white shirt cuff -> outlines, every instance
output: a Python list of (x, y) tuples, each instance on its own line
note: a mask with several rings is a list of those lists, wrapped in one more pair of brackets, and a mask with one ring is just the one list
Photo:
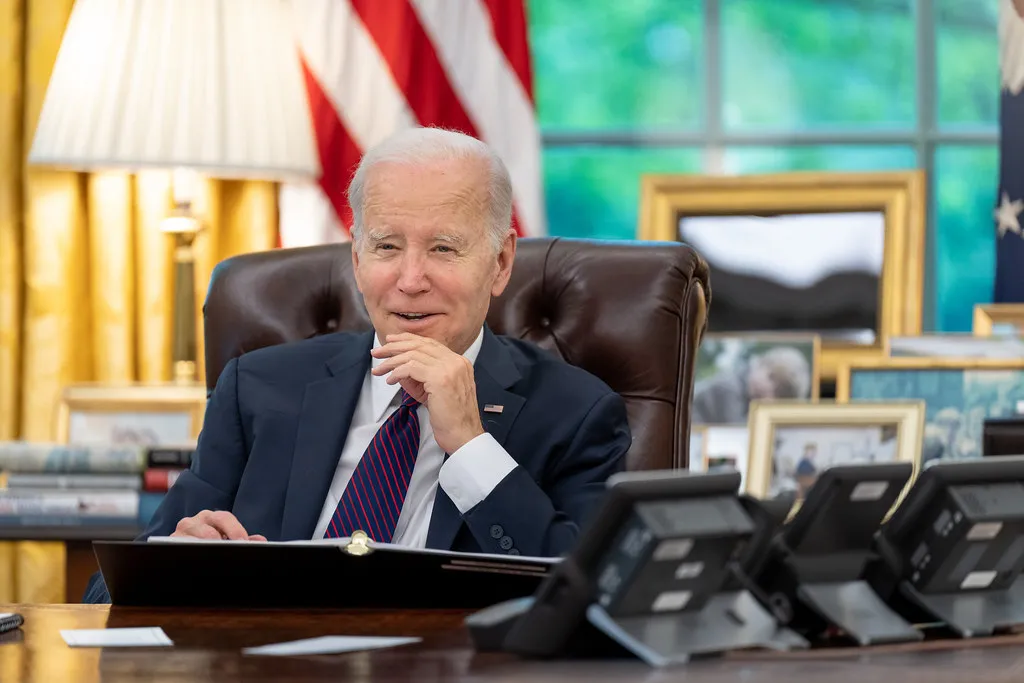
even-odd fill
[(517, 463), (488, 432), (476, 437), (451, 454), (442, 466), (438, 474), (439, 485), (453, 502), (461, 514), (465, 514), (485, 499), (510, 472), (517, 467)]

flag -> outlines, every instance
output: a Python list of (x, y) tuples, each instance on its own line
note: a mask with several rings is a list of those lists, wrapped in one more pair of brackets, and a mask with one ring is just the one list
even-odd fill
[(1024, 235), (1021, 228), (1021, 215), (1024, 210), (1024, 93), (1024, 0), (1000, 0), (999, 31), (1001, 93), (1000, 110), (999, 188), (994, 215), (997, 233), (994, 302), (1024, 302)]
[(492, 145), (510, 170), (514, 192), (513, 222), (519, 235), (545, 234), (539, 132), (535, 112), (524, 0), (293, 0), (296, 32), (322, 169), (318, 185), (282, 185), (279, 198), (281, 246), (300, 246), (348, 240), (352, 217), (346, 196), (347, 186), (363, 152), (397, 131), (420, 125), (439, 126), (467, 133)]

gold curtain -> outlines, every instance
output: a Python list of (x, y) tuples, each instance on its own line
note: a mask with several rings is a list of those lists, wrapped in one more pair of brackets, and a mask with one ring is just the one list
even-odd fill
[[(81, 381), (170, 381), (173, 259), (170, 237), (159, 232), (159, 223), (171, 207), (171, 190), (169, 173), (154, 171), (136, 174), (110, 172), (87, 174), (56, 171), (27, 166), (25, 161), (50, 75), (73, 0), (0, 0), (0, 439), (54, 440), (53, 414), (63, 386)], [(214, 264), (234, 254), (273, 248), (277, 239), (276, 187), (272, 183), (210, 180), (204, 182), (198, 207), (205, 228), (195, 242), (196, 302), (200, 373), (203, 369), (201, 305)], [(63, 602), (65, 594), (65, 551), (61, 542), (0, 541), (0, 602)]]

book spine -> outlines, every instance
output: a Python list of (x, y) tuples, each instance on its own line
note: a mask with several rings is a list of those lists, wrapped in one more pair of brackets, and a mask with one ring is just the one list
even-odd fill
[(0, 442), (0, 470), (22, 473), (123, 473), (140, 474), (144, 468), (147, 452), (144, 446), (88, 445), (71, 445), (19, 442)]
[(66, 516), (118, 518), (137, 519), (139, 507), (139, 493), (135, 491), (78, 491), (74, 490), (54, 491), (45, 491), (29, 489), (0, 490), (0, 516), (23, 517), (55, 517)]
[(95, 516), (61, 515), (12, 515), (0, 514), (0, 527), (26, 526), (35, 527), (53, 527), (57, 526), (64, 527), (74, 526), (107, 527), (123, 527), (137, 528), (139, 524), (138, 518), (119, 516), (115, 517)]
[(129, 474), (112, 474), (108, 475), (86, 474), (42, 474), (20, 473), (0, 473), (0, 489), (87, 489), (96, 490), (105, 489), (128, 490), (140, 490), (142, 483), (142, 478), (137, 475)]
[(147, 492), (166, 492), (173, 486), (180, 473), (185, 470), (178, 468), (149, 468), (144, 472), (143, 479), (143, 490)]
[(186, 469), (190, 467), (192, 458), (195, 451), (195, 447), (176, 447), (167, 446), (163, 447), (148, 447), (145, 458), (146, 466), (150, 468), (181, 468)]

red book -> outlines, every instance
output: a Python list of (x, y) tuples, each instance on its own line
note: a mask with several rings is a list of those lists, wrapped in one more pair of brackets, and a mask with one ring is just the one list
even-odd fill
[(144, 471), (143, 480), (143, 490), (149, 492), (167, 492), (176, 480), (180, 473), (185, 470), (179, 468), (149, 468)]

